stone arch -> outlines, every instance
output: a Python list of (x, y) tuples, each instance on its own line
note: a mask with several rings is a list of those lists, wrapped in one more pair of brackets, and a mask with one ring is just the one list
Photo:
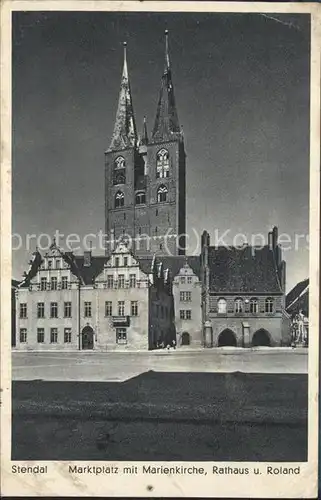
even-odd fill
[(266, 330), (262, 328), (258, 330), (253, 334), (252, 341), (251, 345), (254, 347), (259, 346), (271, 346), (271, 338), (270, 333)]
[(227, 328), (220, 333), (218, 337), (218, 347), (229, 346), (237, 347), (237, 341), (235, 333), (231, 330)]
[(190, 334), (188, 332), (184, 331), (182, 334), (181, 346), (182, 345), (190, 345), (190, 339), (191, 341)]
[(82, 338), (82, 349), (85, 350), (89, 350), (93, 349), (94, 339), (94, 332), (93, 328), (89, 325), (86, 325), (83, 329), (81, 334)]

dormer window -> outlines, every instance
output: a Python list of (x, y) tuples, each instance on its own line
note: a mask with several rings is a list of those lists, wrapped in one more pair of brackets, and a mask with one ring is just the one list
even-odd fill
[(162, 186), (159, 187), (157, 191), (157, 201), (158, 203), (165, 202), (167, 201), (168, 191), (167, 187), (162, 185)]
[(48, 260), (48, 269), (51, 269), (52, 267), (52, 260)]
[(118, 191), (115, 196), (115, 208), (119, 208), (124, 206), (124, 193), (120, 191)]
[(146, 203), (146, 193), (143, 191), (139, 191), (141, 192), (137, 192), (135, 196), (135, 204), (137, 205), (141, 205)]
[(156, 167), (156, 178), (162, 178), (169, 177), (169, 153), (166, 149), (162, 148), (157, 154)]

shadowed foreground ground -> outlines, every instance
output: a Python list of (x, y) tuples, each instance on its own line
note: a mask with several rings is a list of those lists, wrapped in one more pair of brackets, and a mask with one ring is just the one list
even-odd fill
[(172, 460), (305, 461), (307, 456), (307, 375), (223, 373), (160, 373), (151, 371), (123, 382), (64, 382), (18, 381), (13, 382), (12, 460)]

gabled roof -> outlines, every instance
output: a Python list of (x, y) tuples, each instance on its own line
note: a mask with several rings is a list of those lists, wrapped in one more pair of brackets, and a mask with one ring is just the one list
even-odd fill
[(12, 279), (11, 282), (11, 287), (13, 288), (17, 288), (20, 282), (18, 281), (20, 280)]
[(288, 307), (296, 300), (297, 300), (300, 295), (306, 290), (309, 285), (309, 280), (308, 278), (300, 282), (287, 294), (286, 299), (286, 307)]
[(37, 273), (39, 268), (42, 263), (43, 260), (41, 255), (39, 251), (37, 250), (32, 254), (32, 258), (29, 263), (29, 268), (25, 275), (24, 279), (18, 284), (18, 288), (24, 288), (28, 287), (30, 282)]
[(104, 256), (91, 256), (91, 266), (84, 266), (84, 255), (81, 256), (74, 256), (75, 263), (77, 264), (78, 271), (85, 285), (91, 285), (94, 281), (97, 276), (103, 271), (105, 262), (109, 259)]
[(144, 257), (136, 257), (137, 262), (138, 261), (140, 268), (145, 274), (149, 274), (153, 271), (151, 271), (153, 259), (152, 255), (151, 257), (148, 256)]
[(290, 314), (297, 314), (301, 309), (305, 315), (308, 316), (309, 306), (309, 279), (305, 279), (297, 284), (286, 296), (286, 311)]
[(164, 269), (168, 268), (173, 279), (179, 273), (180, 269), (184, 267), (186, 262), (192, 269), (195, 274), (200, 278), (201, 274), (200, 256), (185, 256), (159, 256), (159, 258), (163, 263)]
[(261, 249), (257, 249), (247, 246), (241, 248), (235, 247), (227, 247), (209, 247), (209, 287), (211, 292), (232, 293), (240, 293), (244, 292), (259, 293), (283, 293), (278, 279), (273, 251), (268, 248), (267, 246)]

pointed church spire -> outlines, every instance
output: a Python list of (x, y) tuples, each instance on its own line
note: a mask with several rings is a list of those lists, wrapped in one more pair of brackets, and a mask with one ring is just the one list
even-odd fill
[(152, 137), (152, 142), (164, 142), (176, 138), (180, 136), (180, 129), (177, 111), (176, 108), (171, 72), (169, 56), (168, 39), (168, 29), (165, 32), (165, 67), (161, 82), (161, 87), (156, 116)]
[(108, 151), (119, 150), (129, 147), (134, 147), (137, 143), (137, 135), (132, 100), (129, 78), (128, 73), (126, 52), (127, 44), (126, 42), (123, 43), (124, 49), (124, 58), (123, 71), (121, 81), (118, 105), (112, 139)]
[(148, 136), (147, 125), (146, 118), (144, 115), (143, 124), (143, 128), (140, 140), (140, 144), (143, 145), (147, 145), (149, 141)]

